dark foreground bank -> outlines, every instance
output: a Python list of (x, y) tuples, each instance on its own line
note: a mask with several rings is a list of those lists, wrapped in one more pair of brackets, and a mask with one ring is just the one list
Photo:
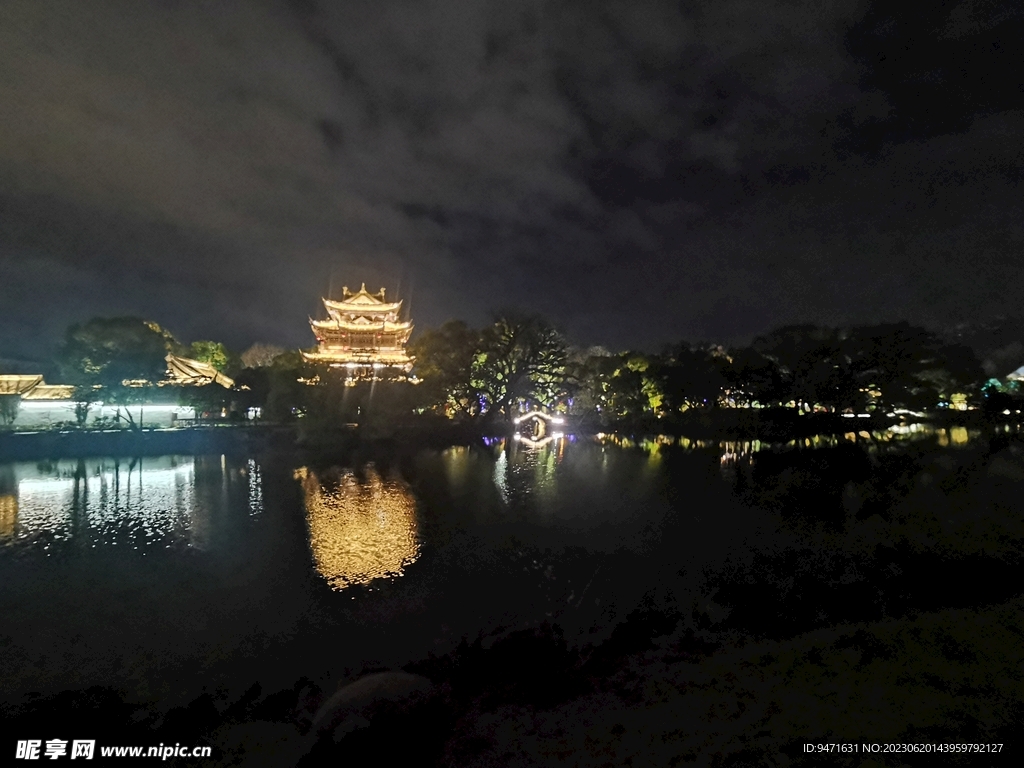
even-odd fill
[[(679, 627), (678, 617), (649, 607), (635, 612), (601, 645), (569, 649), (555, 626), (514, 633), (491, 643), (465, 643), (452, 653), (409, 665), (401, 672), (372, 671), (331, 688), (303, 678), (287, 689), (267, 692), (257, 682), (238, 699), (208, 692), (184, 706), (168, 710), (126, 703), (116, 691), (98, 688), (41, 699), (3, 710), (6, 731), (19, 737), (46, 739), (54, 735), (95, 739), (98, 745), (209, 745), (212, 758), (169, 760), (172, 765), (314, 766), (323, 764), (448, 766), (681, 765), (751, 766), (772, 764), (861, 766), (900, 765), (971, 765), (1009, 758), (1022, 742), (1020, 669), (1024, 658), (1017, 639), (1024, 630), (1024, 603), (1017, 601), (976, 611), (949, 611), (897, 625), (888, 622), (803, 635), (778, 644), (738, 647), (701, 641)], [(824, 755), (806, 750), (807, 743), (856, 743), (855, 751)], [(909, 744), (919, 751), (884, 754)]]

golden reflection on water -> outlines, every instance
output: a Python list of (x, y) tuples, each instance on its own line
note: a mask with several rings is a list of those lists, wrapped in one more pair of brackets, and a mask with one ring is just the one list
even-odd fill
[(406, 486), (398, 481), (382, 479), (370, 465), (361, 481), (351, 472), (344, 472), (336, 483), (323, 482), (316, 472), (304, 466), (294, 473), (303, 490), (312, 552), (317, 570), (333, 589), (341, 590), (355, 584), (368, 584), (374, 580), (401, 576), (405, 568), (418, 558), (420, 548), (415, 500)]
[(12, 494), (4, 494), (0, 496), (0, 538), (8, 538), (13, 536), (17, 519), (18, 505), (18, 501), (16, 496)]

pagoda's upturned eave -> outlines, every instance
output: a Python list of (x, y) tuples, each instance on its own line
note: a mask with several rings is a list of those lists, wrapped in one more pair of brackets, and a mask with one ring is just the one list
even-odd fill
[(378, 350), (362, 353), (355, 350), (333, 352), (326, 350), (311, 352), (301, 352), (303, 358), (309, 362), (324, 363), (331, 365), (343, 365), (354, 364), (358, 365), (409, 368), (413, 365), (415, 359), (397, 350), (393, 353), (382, 353)]
[(354, 354), (367, 355), (380, 354), (384, 355), (393, 354), (405, 354), (403, 346), (399, 345), (358, 346), (347, 344), (340, 344), (320, 343), (319, 353), (324, 354)]
[(311, 327), (330, 330), (343, 330), (355, 332), (394, 332), (411, 331), (413, 327), (411, 322), (405, 322), (385, 320), (362, 323), (331, 318), (323, 320), (310, 320)]
[[(380, 329), (343, 329), (322, 326), (312, 328), (315, 337), (320, 341), (328, 339), (341, 344), (352, 344), (355, 339), (358, 346), (371, 346), (391, 342), (404, 345), (409, 339), (412, 329), (393, 329), (385, 331)], [(376, 340), (372, 344), (358, 343), (358, 340), (365, 340), (371, 338)]]
[(354, 341), (349, 339), (337, 339), (329, 337), (317, 337), (319, 348), (343, 351), (344, 350), (359, 350), (367, 352), (378, 350), (382, 352), (393, 351), (404, 351), (406, 344), (403, 339), (390, 339), (378, 340), (374, 343), (368, 343), (358, 340)]
[(313, 333), (318, 338), (329, 338), (341, 340), (351, 337), (356, 338), (367, 338), (371, 337), (383, 340), (394, 339), (408, 340), (412, 329), (394, 329), (386, 331), (379, 329), (342, 329), (331, 327), (313, 327)]
[(346, 345), (334, 345), (322, 344), (315, 350), (301, 353), (307, 356), (336, 357), (352, 357), (369, 358), (376, 357), (392, 359), (412, 359), (401, 346), (389, 347), (358, 347)]
[(326, 298), (322, 300), (325, 307), (329, 310), (333, 310), (343, 313), (359, 314), (363, 313), (372, 314), (376, 314), (390, 312), (399, 312), (402, 304), (402, 300), (392, 303), (366, 303), (347, 301), (334, 301)]

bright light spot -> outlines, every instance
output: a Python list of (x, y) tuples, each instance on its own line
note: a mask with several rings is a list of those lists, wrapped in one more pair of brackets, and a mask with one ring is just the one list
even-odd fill
[(370, 466), (365, 481), (360, 482), (351, 471), (343, 474), (336, 484), (322, 482), (318, 475), (307, 468), (298, 469), (294, 475), (302, 483), (310, 536), (310, 542), (317, 570), (333, 589), (340, 590), (354, 584), (368, 584), (376, 579), (397, 577), (419, 557), (419, 541), (415, 502), (407, 488), (398, 481), (383, 481)]

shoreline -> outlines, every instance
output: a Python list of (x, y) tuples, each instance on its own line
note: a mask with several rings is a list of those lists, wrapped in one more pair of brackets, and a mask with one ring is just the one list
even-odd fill
[(11, 432), (0, 434), (0, 461), (26, 461), (59, 458), (79, 458), (116, 455), (147, 456), (146, 455), (250, 452), (276, 446), (285, 447), (294, 444), (294, 428), (274, 425), (260, 426), (219, 426), (130, 430), (126, 429)]
[[(143, 429), (0, 431), (0, 461), (21, 461), (102, 456), (222, 453), (253, 453), (269, 450), (290, 450), (317, 455), (344, 452), (361, 447), (432, 448), (472, 444), (487, 438), (509, 437), (512, 431), (503, 424), (463, 424), (448, 422), (424, 421), (385, 427), (376, 425), (311, 428), (302, 423), (280, 424), (216, 424), (185, 427)], [(801, 414), (790, 412), (754, 412), (726, 409), (696, 414), (670, 422), (654, 419), (640, 423), (603, 426), (570, 423), (566, 431), (580, 438), (620, 437), (636, 441), (659, 436), (717, 441), (756, 440), (780, 443), (822, 435), (840, 436), (853, 432), (886, 430), (899, 424), (920, 423), (939, 429), (960, 427), (982, 429), (1020, 423), (1020, 419), (977, 411), (928, 413), (919, 418), (887, 417), (845, 418), (835, 414)]]

